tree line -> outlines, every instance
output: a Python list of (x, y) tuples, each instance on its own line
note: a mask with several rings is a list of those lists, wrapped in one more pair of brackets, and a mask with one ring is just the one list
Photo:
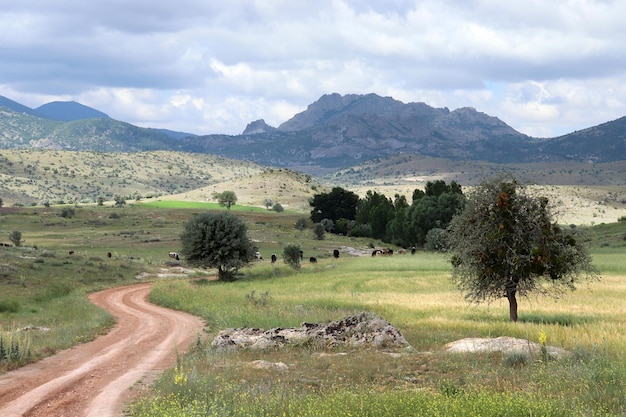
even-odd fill
[(441, 232), (447, 228), (455, 214), (464, 208), (466, 199), (459, 184), (453, 181), (448, 184), (444, 180), (428, 181), (424, 190), (414, 189), (410, 203), (405, 196), (397, 194), (392, 198), (371, 190), (362, 199), (357, 194), (339, 187), (334, 187), (330, 192), (317, 194), (309, 201), (312, 208), (310, 217), (313, 222), (323, 224), (328, 232), (357, 237), (369, 237), (401, 247), (420, 247), (429, 246), (433, 249), (442, 244), (440, 240)]

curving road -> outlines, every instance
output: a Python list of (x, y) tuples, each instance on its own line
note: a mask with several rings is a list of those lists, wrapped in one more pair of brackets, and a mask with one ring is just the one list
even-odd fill
[(183, 353), (203, 329), (203, 320), (191, 315), (156, 306), (147, 302), (150, 283), (145, 283), (102, 291), (89, 296), (90, 300), (116, 317), (117, 323), (109, 333), (91, 342), (79, 345), (38, 362), (0, 376), (0, 417), (32, 416), (77, 417), (91, 416), (96, 417), (121, 416), (125, 404), (137, 390), (158, 372), (173, 366), (176, 360), (176, 353)]

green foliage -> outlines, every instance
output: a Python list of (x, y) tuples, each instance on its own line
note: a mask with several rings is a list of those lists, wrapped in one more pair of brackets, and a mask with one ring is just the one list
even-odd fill
[(311, 219), (314, 223), (318, 223), (323, 219), (329, 219), (335, 222), (342, 218), (354, 221), (356, 213), (356, 208), (359, 198), (357, 194), (339, 187), (335, 187), (328, 193), (322, 193), (314, 195), (310, 202), (312, 208), (311, 213)]
[(73, 207), (64, 207), (61, 212), (60, 216), (64, 218), (71, 218), (75, 216), (75, 211)]
[(297, 219), (294, 225), (294, 227), (298, 230), (302, 231), (303, 230), (307, 227), (307, 219), (303, 217)]
[(466, 296), (468, 300), (479, 303), (496, 299), (506, 296), (510, 306), (510, 319), (517, 322), (517, 294), (525, 296), (531, 293), (550, 295), (558, 299), (565, 290), (572, 290), (582, 272), (586, 278), (593, 280), (599, 278), (583, 239), (579, 237), (574, 229), (563, 229), (552, 221), (547, 198), (532, 196), (511, 176), (503, 176), (484, 181), (473, 192), (464, 211), (454, 218), (451, 224), (449, 239), (453, 271), (452, 280)]
[(13, 244), (14, 246), (19, 247), (21, 246), (22, 242), (22, 235), (21, 231), (13, 231), (8, 235), (9, 239)]
[(289, 243), (284, 246), (283, 251), (283, 258), (284, 262), (290, 266), (295, 269), (299, 269), (301, 266), (301, 246), (297, 244), (293, 244)]
[(224, 191), (220, 193), (215, 191), (212, 195), (213, 199), (217, 200), (220, 206), (225, 206), (229, 211), (232, 206), (236, 204), (237, 200), (236, 194), (232, 191)]
[(217, 268), (219, 280), (230, 281), (234, 280), (238, 270), (250, 262), (254, 257), (253, 245), (247, 235), (247, 227), (244, 221), (231, 213), (221, 213), (207, 212), (194, 215), (184, 224), (184, 229), (181, 235), (182, 248), (181, 253), (191, 265), (207, 268)]
[(0, 299), (0, 313), (6, 312), (9, 313), (17, 313), (19, 310), (20, 306), (18, 301), (14, 299)]
[(326, 229), (321, 223), (316, 223), (313, 227), (313, 233), (316, 239), (319, 240), (324, 240)]
[(274, 205), (274, 203), (272, 199), (270, 198), (265, 198), (263, 201), (263, 205), (268, 209)]
[(448, 234), (446, 230), (439, 228), (432, 228), (427, 232), (425, 242), (424, 249), (431, 251), (435, 251), (446, 252), (449, 246), (448, 241)]
[(257, 297), (255, 289), (246, 295), (246, 300), (252, 304), (257, 307), (268, 307), (272, 299), (268, 291), (263, 292), (260, 296)]
[(279, 213), (283, 212), (284, 210), (283, 206), (279, 203), (276, 203), (272, 206), (272, 210)]

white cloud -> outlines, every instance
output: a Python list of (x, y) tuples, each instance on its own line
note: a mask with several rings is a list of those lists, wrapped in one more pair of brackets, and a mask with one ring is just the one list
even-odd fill
[(142, 0), (118, 0), (89, 2), (24, 0), (3, 4), (0, 25), (0, 94), (34, 107), (51, 100), (74, 99), (130, 123), (201, 133), (240, 133), (248, 122), (261, 118), (276, 127), (325, 93), (375, 93), (407, 101), (420, 101), (438, 107), (455, 108), (469, 106), (498, 117), (518, 130), (537, 136), (554, 136), (626, 115), (626, 55), (621, 53), (626, 35), (626, 1), (570, 0), (551, 2), (536, 0), (400, 0), (392, 2), (373, 0), (331, 0), (324, 2), (309, 0), (234, 0), (227, 2), (180, 0), (173, 3)]

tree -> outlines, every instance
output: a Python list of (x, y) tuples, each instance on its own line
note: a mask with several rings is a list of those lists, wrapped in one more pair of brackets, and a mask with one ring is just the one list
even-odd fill
[(567, 290), (574, 290), (577, 282), (582, 278), (593, 280), (599, 279), (596, 268), (591, 264), (591, 257), (582, 238), (575, 229), (566, 230), (555, 223), (546, 198), (533, 195), (509, 175), (487, 180), (476, 187), (462, 212), (454, 217), (449, 228), (448, 240), (453, 268), (452, 280), (470, 301), (478, 303), (506, 297), (509, 303), (509, 316), (511, 321), (518, 321), (517, 295), (526, 296), (531, 293), (559, 297)]
[(9, 239), (13, 244), (14, 246), (19, 247), (21, 246), (22, 240), (22, 233), (19, 231), (12, 231), (9, 235)]
[(236, 194), (232, 191), (224, 191), (220, 193), (216, 192), (215, 191), (212, 195), (213, 198), (218, 201), (220, 206), (225, 206), (229, 210), (237, 201)]
[(284, 211), (284, 207), (279, 203), (275, 203), (272, 207), (272, 210), (278, 213), (280, 213)]
[(114, 200), (115, 204), (114, 202), (115, 207), (123, 207), (126, 205), (126, 201), (125, 198), (120, 195), (115, 195)]
[(266, 209), (270, 209), (273, 205), (274, 204), (272, 199), (270, 198), (265, 198), (263, 202), (263, 203), (266, 208)]
[(313, 207), (311, 214), (311, 219), (314, 223), (318, 223), (323, 219), (327, 218), (335, 222), (342, 218), (354, 221), (356, 213), (356, 208), (359, 198), (357, 194), (339, 187), (334, 187), (330, 193), (323, 193), (314, 195), (309, 204)]
[(315, 223), (313, 227), (313, 232), (317, 240), (324, 240), (325, 234), (325, 227), (320, 223)]
[(2, 207), (4, 203), (2, 198), (0, 196), (0, 207)]
[(225, 281), (233, 281), (238, 270), (249, 263), (254, 257), (255, 252), (251, 241), (247, 236), (247, 228), (243, 220), (232, 214), (224, 212), (220, 213), (208, 212), (192, 216), (184, 225), (184, 229), (181, 235), (182, 248), (181, 253), (191, 265), (206, 268), (218, 268), (218, 279)]
[(286, 244), (283, 249), (283, 258), (284, 262), (290, 266), (295, 269), (299, 269), (301, 266), (300, 262), (301, 260), (301, 249), (300, 245), (294, 244)]

